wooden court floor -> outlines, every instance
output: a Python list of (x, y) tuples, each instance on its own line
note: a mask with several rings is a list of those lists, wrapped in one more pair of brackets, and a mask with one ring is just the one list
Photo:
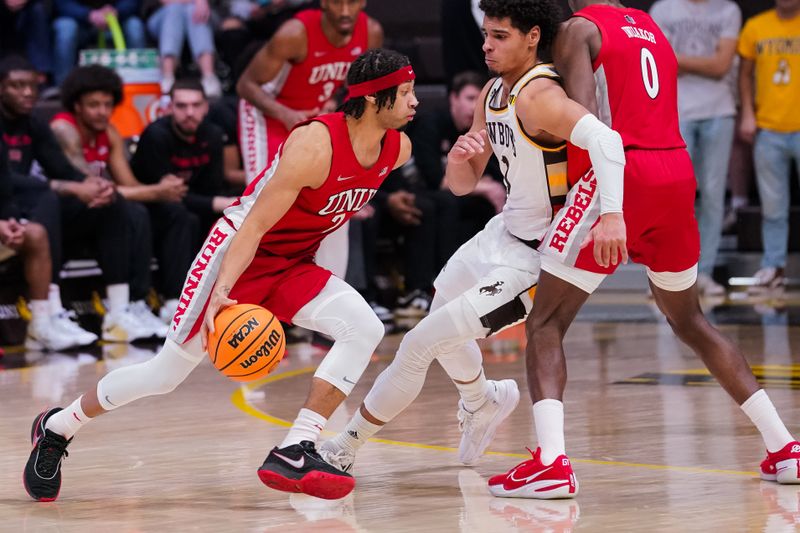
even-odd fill
[[(269, 449), (280, 441), (305, 396), (307, 384), (322, 354), (307, 345), (292, 345), (288, 359), (265, 381), (242, 388), (218, 375), (209, 364), (204, 364), (173, 394), (140, 401), (92, 422), (74, 440), (64, 467), (64, 482), (58, 502), (43, 505), (29, 500), (21, 485), (21, 471), (29, 451), (29, 428), (34, 415), (46, 405), (64, 405), (111, 368), (148, 358), (153, 353), (146, 348), (106, 347), (98, 354), (10, 354), (0, 361), (5, 369), (0, 372), (0, 532), (316, 531), (339, 532), (651, 531), (792, 532), (800, 530), (800, 488), (760, 482), (755, 473), (763, 454), (760, 438), (737, 407), (703, 370), (701, 364), (657, 317), (652, 304), (641, 295), (595, 296), (568, 335), (569, 381), (565, 403), (567, 447), (581, 485), (577, 500), (550, 502), (492, 498), (485, 489), (486, 478), (520, 462), (535, 441), (525, 383), (519, 330), (484, 346), (486, 371), (490, 378), (515, 378), (524, 394), (520, 405), (501, 428), (488, 454), (472, 469), (458, 464), (457, 393), (436, 364), (419, 399), (362, 450), (355, 465), (356, 489), (347, 499), (330, 502), (272, 491), (261, 484), (255, 473)], [(708, 311), (725, 333), (739, 343), (792, 431), (800, 435), (800, 306), (792, 299), (787, 303), (722, 302)], [(331, 419), (329, 429), (341, 429), (391, 357), (401, 335), (387, 336), (354, 393)]]

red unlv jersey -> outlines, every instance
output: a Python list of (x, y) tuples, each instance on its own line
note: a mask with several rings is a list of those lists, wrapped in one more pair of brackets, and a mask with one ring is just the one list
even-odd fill
[(602, 34), (602, 45), (593, 65), (598, 103), (598, 113), (601, 120), (621, 135), (626, 149), (660, 149), (683, 148), (685, 144), (680, 134), (677, 104), (677, 88), (678, 66), (675, 54), (663, 33), (648, 14), (641, 10), (594, 4), (576, 12), (573, 16), (584, 18), (594, 23)]
[(278, 102), (292, 109), (299, 110), (309, 110), (319, 107), (332, 97), (337, 90), (344, 84), (351, 62), (368, 49), (368, 16), (364, 12), (359, 13), (349, 42), (341, 47), (335, 47), (328, 40), (322, 30), (322, 11), (318, 9), (309, 9), (299, 13), (294, 17), (304, 24), (307, 37), (307, 54), (304, 60), (296, 64), (286, 63), (275, 79), (264, 87), (267, 92), (273, 94)]
[[(400, 132), (388, 129), (384, 137), (380, 154), (376, 163), (369, 168), (364, 168), (357, 159), (352, 147), (344, 113), (332, 113), (319, 116), (311, 120), (325, 124), (331, 134), (332, 158), (329, 173), (323, 185), (315, 189), (306, 187), (301, 190), (294, 203), (285, 214), (263, 237), (259, 246), (259, 253), (285, 258), (289, 260), (313, 258), (322, 239), (343, 224), (371, 200), (384, 180), (392, 170), (399, 156), (400, 144)], [(238, 230), (264, 186), (280, 166), (280, 153), (275, 163), (261, 173), (247, 188), (242, 196), (225, 211), (225, 218)]]
[[(107, 132), (104, 131), (97, 134), (93, 143), (82, 136), (82, 148), (85, 161), (91, 165), (94, 163), (99, 165), (101, 162), (103, 167), (107, 166), (110, 154), (110, 140)], [(51, 123), (59, 120), (63, 120), (73, 125), (77, 131), (79, 131), (76, 118), (72, 113), (66, 112), (60, 112), (51, 119)]]

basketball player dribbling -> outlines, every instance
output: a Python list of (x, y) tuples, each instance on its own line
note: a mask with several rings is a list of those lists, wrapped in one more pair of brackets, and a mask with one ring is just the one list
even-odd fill
[[(625, 146), (624, 212), (627, 250), (633, 260), (645, 265), (655, 300), (677, 336), (695, 351), (729, 395), (733, 398), (760, 431), (767, 449), (767, 457), (761, 464), (761, 478), (780, 483), (800, 483), (800, 445), (789, 433), (764, 390), (758, 384), (741, 352), (706, 320), (699, 306), (696, 286), (699, 237), (694, 211), (696, 181), (678, 125), (677, 98), (677, 59), (666, 38), (650, 17), (640, 10), (624, 8), (618, 1), (571, 0), (570, 5), (576, 12), (561, 29), (554, 45), (554, 58), (568, 94), (621, 133)], [(540, 247), (542, 271), (533, 311), (528, 318), (527, 374), (539, 447), (533, 454), (533, 458), (489, 480), (489, 490), (496, 496), (538, 498), (574, 497), (579, 487), (565, 451), (562, 399), (566, 381), (566, 364), (562, 343), (566, 331), (586, 299), (626, 256), (597, 249), (597, 221), (601, 201), (595, 193), (595, 177), (582, 153), (568, 159), (571, 171), (587, 171), (570, 192), (564, 208), (558, 213)], [(595, 247), (582, 246), (595, 237)]]
[(330, 499), (343, 497), (353, 489), (354, 478), (322, 461), (314, 445), (329, 416), (353, 389), (385, 331), (382, 323), (355, 289), (314, 263), (314, 254), (322, 238), (345, 222), (371, 199), (386, 176), (409, 159), (412, 146), (406, 135), (397, 131), (412, 119), (417, 102), (414, 91), (414, 74), (407, 57), (392, 51), (374, 48), (356, 59), (347, 77), (350, 98), (340, 112), (323, 115), (296, 127), (269, 169), (264, 171), (215, 224), (188, 274), (179, 305), (162, 350), (150, 361), (109, 372), (96, 386), (67, 407), (48, 409), (35, 418), (32, 433), (33, 449), (24, 472), (25, 489), (35, 500), (51, 501), (57, 498), (61, 482), (61, 464), (74, 434), (92, 418), (143, 397), (172, 392), (206, 356), (206, 333), (213, 330), (213, 319), (220, 310), (237, 302), (263, 305), (280, 319), (331, 336), (335, 341), (313, 377), (309, 396), (283, 442), (271, 451), (257, 473), (263, 482), (272, 488)]
[[(240, 96), (238, 126), (240, 145), (247, 183), (251, 182), (263, 169), (271, 165), (275, 155), (295, 124), (317, 115), (334, 102), (334, 96), (344, 83), (350, 63), (367, 49), (382, 47), (383, 31), (379, 23), (362, 12), (367, 0), (321, 0), (319, 9), (304, 10), (280, 26), (274, 36), (256, 53), (237, 83), (237, 91)], [(333, 271), (338, 277), (345, 277), (348, 259), (348, 223), (324, 238), (317, 253), (317, 263)]]
[(462, 434), (458, 458), (465, 464), (473, 464), (485, 450), (501, 422), (515, 409), (520, 396), (514, 380), (488, 381), (483, 373), (481, 352), (476, 341), (523, 320), (530, 310), (541, 264), (536, 248), (568, 192), (566, 169), (566, 139), (588, 150), (598, 176), (595, 185), (602, 200), (599, 246), (616, 255), (624, 236), (621, 199), (624, 158), (621, 137), (566, 95), (551, 64), (541, 62), (538, 49), (549, 47), (560, 19), (555, 0), (482, 0), (485, 63), (498, 75), (483, 88), (471, 130), (457, 140), (448, 155), (445, 181), (456, 194), (469, 194), (477, 184), (492, 153), (496, 155), (505, 174), (508, 199), (503, 211), (453, 255), (437, 278), (431, 313), (404, 337), (395, 358), (377, 380), (358, 411), (342, 433), (321, 445), (320, 454), (346, 472), (352, 467), (356, 451), (387, 422), (404, 410), (419, 394), (432, 361), (437, 359), (458, 388), (461, 398), (457, 414)]

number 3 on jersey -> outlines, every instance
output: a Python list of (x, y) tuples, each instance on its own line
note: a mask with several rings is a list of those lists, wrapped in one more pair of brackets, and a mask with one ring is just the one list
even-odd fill
[(642, 77), (645, 89), (648, 95), (651, 99), (655, 99), (658, 95), (660, 87), (657, 68), (653, 54), (646, 48), (641, 48), (641, 63)]

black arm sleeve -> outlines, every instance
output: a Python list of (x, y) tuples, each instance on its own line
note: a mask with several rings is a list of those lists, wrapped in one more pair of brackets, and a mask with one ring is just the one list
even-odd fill
[(49, 180), (50, 179), (82, 182), (86, 176), (71, 164), (47, 123), (38, 117), (31, 117), (31, 129), (33, 140), (34, 159), (40, 164)]

